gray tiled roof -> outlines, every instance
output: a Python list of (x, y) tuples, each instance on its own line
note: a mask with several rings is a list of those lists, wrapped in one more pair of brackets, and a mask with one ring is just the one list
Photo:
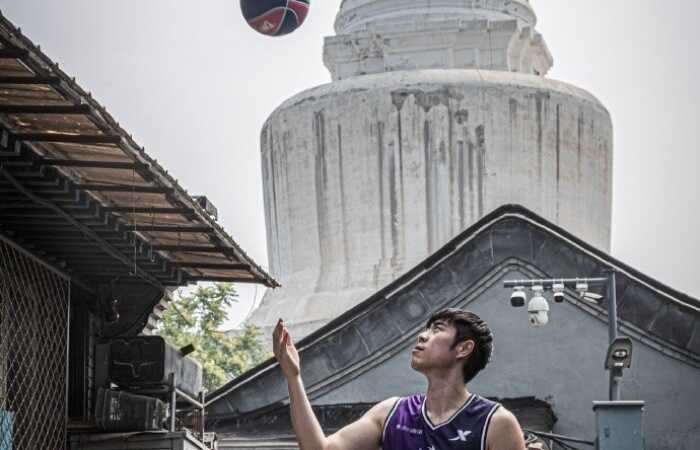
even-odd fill
[[(507, 205), (499, 208), (462, 233), (414, 268), (357, 306), (297, 343), (304, 361), (302, 372), (311, 397), (320, 395), (361, 374), (369, 365), (378, 364), (399, 349), (403, 339), (421, 326), (430, 313), (486, 283), (493, 282), (495, 275), (511, 268), (530, 267), (545, 275), (561, 277), (602, 276), (611, 268), (617, 271), (617, 299), (622, 325), (634, 329), (658, 350), (700, 368), (700, 302), (666, 286), (589, 245), (521, 206)], [(275, 362), (270, 360), (240, 376), (208, 396), (208, 411), (212, 419), (234, 417), (253, 411), (269, 408), (287, 397), (286, 384)], [(595, 306), (595, 313), (605, 318), (606, 304)]]

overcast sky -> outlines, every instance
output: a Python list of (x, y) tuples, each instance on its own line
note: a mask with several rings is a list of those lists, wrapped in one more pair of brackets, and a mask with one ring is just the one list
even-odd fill
[[(258, 263), (267, 266), (258, 134), (265, 119), (283, 100), (304, 89), (328, 82), (331, 78), (321, 62), (323, 37), (333, 34), (332, 24), (341, 0), (312, 0), (307, 22), (292, 35), (274, 39), (257, 34), (241, 19), (238, 0), (0, 0), (1, 11), (111, 112), (120, 123), (192, 193), (205, 194), (219, 207), (219, 221)], [(611, 112), (614, 128), (614, 177), (612, 255), (679, 291), (700, 297), (698, 254), (700, 250), (700, 155), (698, 110), (700, 106), (700, 2), (696, 0), (531, 0), (539, 17), (538, 30), (543, 34), (555, 59), (549, 77), (574, 84), (596, 95)], [(249, 311), (255, 288), (241, 288), (241, 303), (232, 310), (231, 325), (240, 321)]]

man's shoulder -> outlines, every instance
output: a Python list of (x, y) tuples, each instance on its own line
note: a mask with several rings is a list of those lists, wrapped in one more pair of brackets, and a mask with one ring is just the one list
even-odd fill
[(487, 435), (487, 448), (515, 448), (513, 444), (520, 447), (524, 447), (522, 435), (522, 430), (518, 421), (514, 414), (503, 406), (499, 406), (494, 412), (491, 418)]
[(367, 417), (375, 421), (382, 426), (391, 413), (399, 403), (402, 397), (390, 397), (375, 404), (366, 414)]
[(378, 403), (378, 404), (374, 407), (381, 411), (387, 415), (399, 404), (403, 397), (394, 396), (396, 397), (390, 397)]
[(496, 408), (492, 415), (491, 424), (498, 423), (502, 425), (515, 424), (519, 425), (516, 416), (509, 410), (502, 405), (498, 404), (500, 407)]

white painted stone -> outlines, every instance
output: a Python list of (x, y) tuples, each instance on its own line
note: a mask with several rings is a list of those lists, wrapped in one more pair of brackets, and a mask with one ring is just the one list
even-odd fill
[[(335, 26), (339, 36), (326, 39), (324, 58), (335, 81), (298, 94), (277, 108), (264, 125), (261, 137), (262, 165), (270, 270), (284, 287), (268, 292), (248, 321), (266, 330), (283, 316), (298, 339), (338, 316), (434, 252), (448, 240), (497, 207), (507, 203), (520, 203), (599, 248), (610, 250), (612, 166), (612, 124), (606, 108), (592, 96), (579, 88), (542, 77), (553, 63), (542, 38), (534, 30), (536, 20), (528, 1), (482, 0), (344, 0)], [(484, 54), (490, 55), (487, 67), (499, 70), (484, 70)]]
[(533, 30), (537, 20), (527, 1), (492, 0), (475, 1), (451, 0), (434, 1), (428, 0), (348, 0), (343, 3), (336, 21), (337, 36), (326, 38), (324, 48), (324, 63), (335, 80), (361, 75), (400, 70), (470, 68), (511, 71), (541, 75), (545, 75), (552, 66), (552, 57), (541, 35)]

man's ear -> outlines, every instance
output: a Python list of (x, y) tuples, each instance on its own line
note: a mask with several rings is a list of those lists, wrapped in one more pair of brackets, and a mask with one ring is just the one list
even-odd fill
[(473, 353), (475, 346), (475, 341), (471, 339), (464, 341), (457, 344), (456, 349), (458, 358), (466, 358)]

